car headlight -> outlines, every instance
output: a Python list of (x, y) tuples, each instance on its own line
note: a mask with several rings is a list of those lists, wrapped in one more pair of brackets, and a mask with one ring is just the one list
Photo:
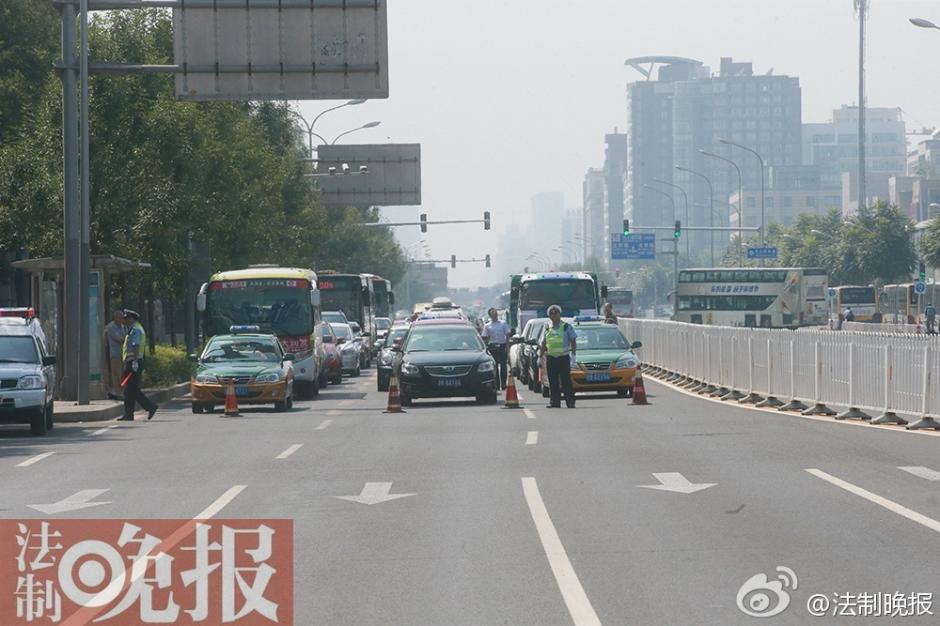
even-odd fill
[(276, 372), (272, 372), (259, 375), (255, 378), (255, 383), (273, 383), (281, 381), (281, 375)]
[(615, 367), (619, 369), (627, 368), (629, 369), (636, 368), (639, 364), (638, 360), (633, 357), (623, 357), (617, 361)]
[(219, 380), (217, 376), (205, 374), (197, 375), (195, 379), (197, 383), (202, 384), (219, 384)]
[(408, 363), (402, 363), (401, 370), (402, 374), (407, 375), (416, 375), (420, 373), (420, 369), (415, 365)]
[(489, 360), (482, 363), (478, 366), (478, 372), (487, 372), (494, 371), (495, 362), (493, 360)]
[(37, 375), (27, 375), (20, 378), (17, 385), (17, 389), (38, 389), (44, 387), (44, 382), (42, 377)]

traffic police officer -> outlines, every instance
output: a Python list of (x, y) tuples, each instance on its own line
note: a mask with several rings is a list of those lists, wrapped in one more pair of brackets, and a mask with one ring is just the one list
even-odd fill
[(545, 354), (550, 393), (550, 403), (547, 408), (560, 408), (560, 396), (563, 389), (567, 408), (575, 408), (575, 400), (570, 373), (572, 363), (576, 362), (576, 341), (577, 335), (571, 325), (561, 320), (561, 308), (557, 305), (553, 305), (548, 308), (548, 313), (551, 323), (544, 333), (540, 347), (540, 354)]
[(124, 380), (126, 380), (124, 392), (124, 414), (120, 421), (134, 421), (135, 404), (139, 404), (148, 411), (148, 421), (152, 418), (159, 407), (145, 395), (141, 388), (141, 380), (144, 367), (143, 354), (143, 348), (146, 344), (146, 333), (139, 320), (139, 313), (125, 308), (124, 313), (125, 324), (128, 328), (122, 351), (122, 357), (124, 365)]
[(488, 311), (490, 319), (486, 324), (482, 333), (482, 337), (487, 344), (489, 352), (496, 362), (498, 373), (498, 384), (500, 389), (505, 389), (507, 380), (507, 361), (508, 357), (507, 344), (512, 331), (506, 322), (499, 320), (497, 310), (491, 307)]

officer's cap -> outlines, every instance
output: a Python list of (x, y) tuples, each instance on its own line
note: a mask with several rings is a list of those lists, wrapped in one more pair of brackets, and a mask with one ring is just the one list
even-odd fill
[(124, 308), (123, 313), (125, 317), (133, 319), (138, 320), (140, 319), (140, 315), (136, 311), (129, 309), (125, 309)]

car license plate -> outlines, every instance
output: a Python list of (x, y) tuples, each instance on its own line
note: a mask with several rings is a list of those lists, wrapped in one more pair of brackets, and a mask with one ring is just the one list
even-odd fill
[(592, 372), (587, 374), (586, 378), (587, 382), (609, 382), (611, 379), (609, 373), (605, 372)]
[(248, 396), (250, 393), (250, 389), (245, 386), (237, 386), (235, 389), (236, 396)]
[(461, 386), (461, 379), (456, 377), (450, 378), (440, 378), (436, 379), (436, 383), (437, 387), (448, 388), (452, 388)]

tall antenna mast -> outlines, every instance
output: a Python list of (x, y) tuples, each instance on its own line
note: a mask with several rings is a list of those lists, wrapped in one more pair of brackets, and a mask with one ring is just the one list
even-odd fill
[(853, 0), (855, 8), (859, 18), (859, 32), (858, 103), (859, 122), (858, 127), (858, 208), (861, 209), (866, 203), (867, 196), (866, 189), (866, 121), (865, 78), (865, 26), (870, 0)]

